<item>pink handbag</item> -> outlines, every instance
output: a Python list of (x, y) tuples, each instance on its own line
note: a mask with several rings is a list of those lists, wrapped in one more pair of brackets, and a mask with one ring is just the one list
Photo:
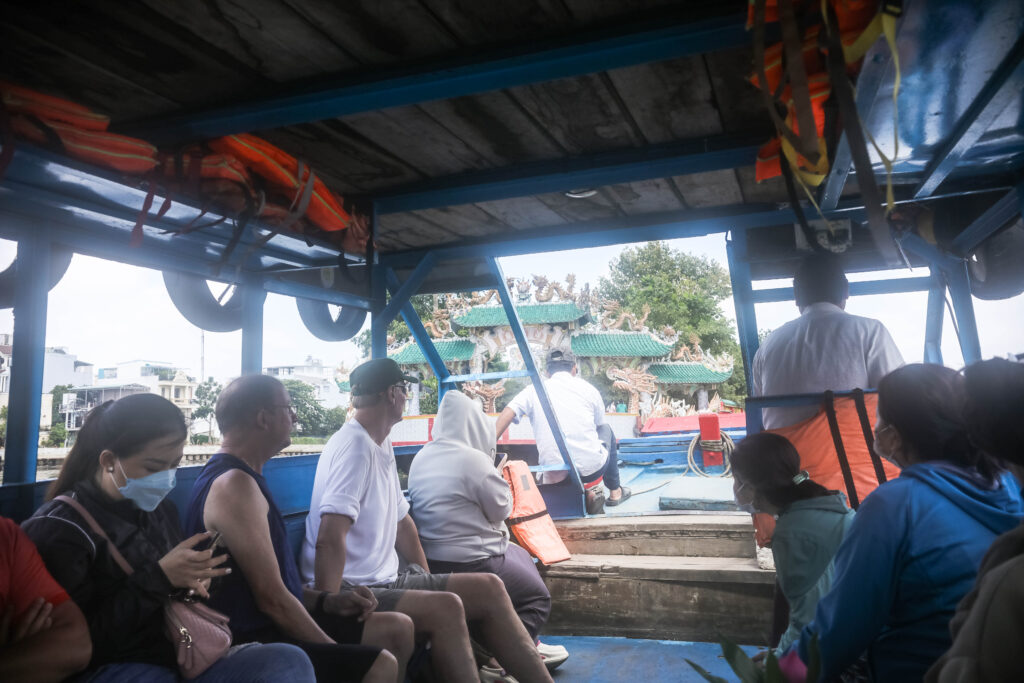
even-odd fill
[[(232, 637), (227, 616), (197, 601), (191, 601), (170, 599), (165, 604), (164, 611), (165, 633), (175, 648), (177, 662), (181, 673), (186, 678), (195, 678), (226, 654), (231, 646)], [(65, 494), (54, 498), (67, 504), (77, 511), (95, 532), (106, 540), (112, 557), (126, 574), (132, 574), (134, 570), (110, 540), (106, 533), (87, 510), (76, 500)]]

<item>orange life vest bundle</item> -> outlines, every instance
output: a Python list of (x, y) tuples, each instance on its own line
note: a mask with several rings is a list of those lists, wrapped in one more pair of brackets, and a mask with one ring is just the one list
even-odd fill
[(237, 158), (251, 171), (264, 179), (271, 187), (290, 199), (297, 205), (305, 202), (305, 214), (311, 222), (327, 232), (341, 231), (349, 227), (351, 219), (339, 200), (313, 173), (312, 169), (277, 147), (253, 135), (247, 134), (238, 134), (212, 140), (208, 144), (214, 151)]
[(560, 537), (547, 509), (533, 476), (525, 462), (518, 460), (513, 460), (506, 463), (502, 470), (503, 476), (510, 486), (513, 497), (513, 509), (508, 520), (508, 524), (517, 541), (542, 563), (548, 565), (570, 559), (571, 555)]
[(148, 172), (157, 166), (156, 147), (143, 140), (106, 132), (110, 119), (81, 105), (9, 83), (0, 81), (0, 100), (11, 116), (11, 127), (16, 136), (44, 146), (60, 147), (70, 157), (125, 173), (140, 175)]

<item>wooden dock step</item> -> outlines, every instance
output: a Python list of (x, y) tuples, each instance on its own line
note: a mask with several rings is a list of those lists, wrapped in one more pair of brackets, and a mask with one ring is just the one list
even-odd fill
[(545, 633), (681, 640), (716, 641), (723, 637), (742, 644), (760, 644), (767, 641), (774, 589), (774, 572), (759, 569), (755, 559), (727, 557), (696, 557), (653, 555), (578, 554), (568, 561), (543, 569), (544, 579), (552, 595), (552, 611)]
[(651, 555), (719, 558), (724, 557), (755, 558), (754, 533), (750, 517), (746, 514), (674, 514), (621, 517), (612, 516), (560, 521), (556, 523), (559, 533), (571, 553), (594, 555)]

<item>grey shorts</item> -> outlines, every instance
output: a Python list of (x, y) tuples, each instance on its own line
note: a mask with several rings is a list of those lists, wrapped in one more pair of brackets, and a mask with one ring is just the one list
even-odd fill
[(436, 591), (445, 591), (450, 574), (431, 574), (418, 564), (411, 564), (398, 574), (395, 580), (389, 583), (369, 586), (378, 601), (377, 611), (394, 611), (399, 600), (406, 591), (411, 590)]

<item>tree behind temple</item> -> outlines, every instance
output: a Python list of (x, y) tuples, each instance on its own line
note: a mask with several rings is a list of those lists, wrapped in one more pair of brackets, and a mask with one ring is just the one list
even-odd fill
[(626, 248), (609, 266), (609, 276), (601, 278), (599, 292), (602, 297), (618, 302), (622, 307), (639, 315), (645, 303), (652, 309), (645, 325), (656, 331), (669, 324), (679, 333), (680, 343), (687, 343), (695, 336), (704, 350), (716, 354), (726, 352), (732, 355), (735, 364), (732, 377), (719, 389), (723, 398), (740, 399), (746, 394), (745, 377), (740, 351), (733, 325), (721, 312), (718, 304), (732, 295), (727, 269), (712, 260), (672, 249), (664, 242), (651, 242), (640, 246)]
[(297, 416), (295, 428), (305, 436), (319, 436), (324, 434), (326, 417), (325, 410), (317, 400), (314, 387), (302, 381), (293, 379), (284, 379), (283, 382), (289, 394), (292, 406)]

